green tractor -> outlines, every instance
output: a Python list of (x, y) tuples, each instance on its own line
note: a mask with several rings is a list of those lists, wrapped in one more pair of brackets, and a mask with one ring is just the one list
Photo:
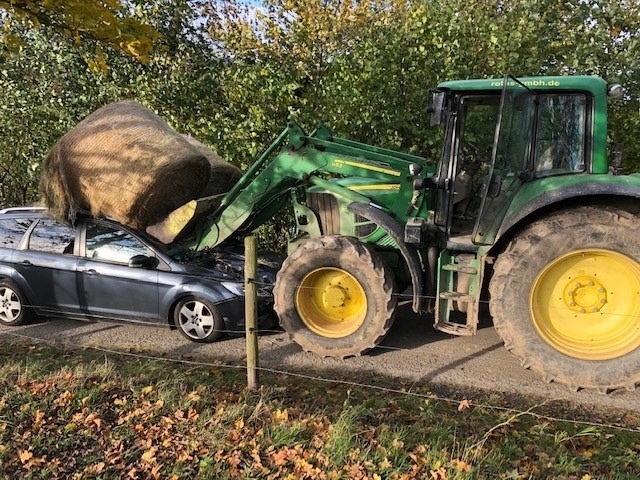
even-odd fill
[[(406, 290), (414, 311), (435, 316), (434, 328), (453, 335), (475, 335), (481, 294), (488, 283), (492, 320), (507, 349), (550, 382), (605, 391), (621, 388), (634, 389), (640, 378), (640, 174), (626, 175), (607, 161), (607, 97), (621, 97), (622, 88), (595, 77), (564, 77), (455, 81), (440, 84), (433, 94), (432, 123), (444, 126), (443, 151), (439, 162), (337, 138), (322, 126), (307, 136), (293, 121), (226, 196), (218, 208), (201, 221), (186, 244), (196, 250), (218, 245), (230, 237), (248, 233), (267, 221), (287, 203), (293, 206), (296, 233), (289, 241), (289, 254), (279, 273), (274, 290), (275, 308), (282, 326), (301, 347), (323, 356), (343, 357), (359, 355), (376, 346), (392, 326), (399, 295)], [(198, 202), (198, 208), (206, 211), (206, 199)]]

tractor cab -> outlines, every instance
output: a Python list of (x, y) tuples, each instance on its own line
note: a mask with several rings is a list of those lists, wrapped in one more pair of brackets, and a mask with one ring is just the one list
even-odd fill
[(541, 194), (561, 176), (607, 173), (606, 148), (606, 102), (607, 86), (603, 79), (592, 77), (552, 77), (519, 79), (509, 76), (502, 80), (473, 80), (442, 83), (434, 93), (434, 104), (441, 108), (433, 108), (432, 123), (441, 123), (444, 128), (444, 146), (436, 175), (433, 205), (435, 222), (449, 248), (476, 249), (480, 246), (491, 246), (498, 240), (505, 216), (512, 211), (514, 201), (522, 202), (518, 194), (528, 184), (537, 184)]
[(607, 173), (606, 152), (606, 106), (607, 86), (603, 79), (592, 77), (554, 77), (517, 79), (508, 75), (502, 80), (473, 80), (442, 83), (433, 94), (432, 124), (442, 124), (444, 132), (442, 155), (432, 182), (431, 206), (440, 249), (436, 277), (436, 329), (458, 335), (473, 334), (476, 330), (479, 296), (484, 274), (484, 266), (502, 237), (508, 242), (508, 230), (531, 212), (539, 212), (561, 200), (563, 195), (576, 196), (576, 189), (572, 192), (563, 188), (566, 184), (587, 185), (593, 173)]

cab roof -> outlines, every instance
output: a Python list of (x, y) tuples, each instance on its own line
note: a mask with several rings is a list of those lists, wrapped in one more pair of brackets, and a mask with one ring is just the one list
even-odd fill
[[(606, 81), (599, 77), (593, 76), (540, 76), (536, 77), (522, 77), (517, 79), (532, 90), (537, 93), (553, 90), (575, 90), (591, 92), (594, 95), (606, 95), (607, 87)], [(438, 89), (453, 91), (467, 91), (471, 92), (478, 91), (501, 91), (504, 79), (502, 78), (488, 79), (462, 80), (442, 82), (438, 85)]]

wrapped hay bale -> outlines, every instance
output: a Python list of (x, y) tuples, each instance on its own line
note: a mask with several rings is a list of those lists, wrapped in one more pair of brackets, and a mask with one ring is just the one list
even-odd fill
[(199, 196), (208, 183), (211, 167), (206, 157), (150, 110), (136, 102), (126, 101), (109, 104), (92, 113), (71, 130), (51, 149), (44, 162), (41, 186), (46, 204), (57, 218), (66, 220), (78, 210), (88, 211), (95, 216), (109, 216), (126, 225), (142, 229), (161, 220), (178, 207)]
[(146, 228), (147, 233), (164, 243), (171, 243), (191, 230), (200, 218), (218, 208), (224, 195), (235, 185), (242, 175), (242, 171), (237, 167), (225, 161), (213, 151), (191, 136), (184, 135), (185, 139), (200, 153), (206, 157), (210, 165), (210, 178), (208, 183), (200, 193), (198, 198), (212, 197), (200, 202), (192, 201), (185, 204), (173, 211), (163, 220)]
[(197, 151), (206, 157), (210, 165), (210, 176), (209, 181), (201, 193), (199, 197), (206, 197), (226, 194), (243, 175), (242, 171), (236, 166), (225, 161), (218, 154), (207, 147), (194, 138), (188, 135), (183, 136)]

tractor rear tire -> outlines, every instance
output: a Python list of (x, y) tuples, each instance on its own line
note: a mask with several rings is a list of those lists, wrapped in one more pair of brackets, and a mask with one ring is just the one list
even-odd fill
[(359, 355), (375, 347), (384, 337), (393, 323), (397, 301), (394, 291), (393, 275), (376, 252), (353, 237), (326, 236), (310, 240), (299, 247), (286, 259), (278, 273), (274, 290), (275, 308), (282, 326), (292, 339), (306, 351), (311, 351), (321, 356), (342, 358)]
[(640, 218), (623, 211), (607, 207), (579, 207), (556, 212), (529, 225), (514, 239), (496, 261), (490, 287), (490, 308), (496, 329), (507, 347), (525, 366), (541, 374), (546, 381), (564, 384), (573, 389), (588, 388), (604, 393), (620, 388), (633, 390), (640, 381), (640, 243), (638, 239)]

